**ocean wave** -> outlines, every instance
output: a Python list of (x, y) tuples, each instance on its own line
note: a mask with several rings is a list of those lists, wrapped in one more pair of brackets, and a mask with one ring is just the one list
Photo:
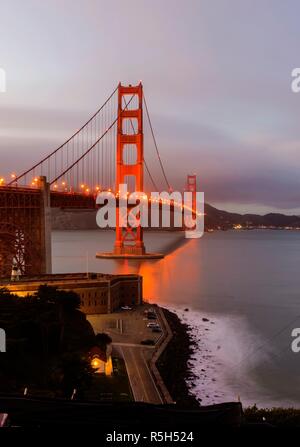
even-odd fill
[(175, 307), (169, 304), (159, 303), (164, 307), (177, 314), (181, 321), (187, 325), (190, 337), (196, 347), (188, 362), (189, 371), (193, 375), (187, 381), (190, 392), (204, 405), (208, 405), (228, 401), (241, 401), (244, 407), (256, 404), (261, 407), (288, 406), (295, 406), (295, 402), (282, 402), (272, 398), (272, 391), (264, 387), (258, 380), (256, 368), (262, 363), (267, 364), (272, 368), (272, 350), (262, 337), (251, 330), (245, 318), (234, 315), (221, 316), (193, 310), (185, 311), (184, 307)]

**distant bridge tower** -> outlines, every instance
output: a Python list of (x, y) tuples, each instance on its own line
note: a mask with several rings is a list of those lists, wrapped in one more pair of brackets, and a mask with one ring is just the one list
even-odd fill
[[(131, 184), (130, 177), (133, 177), (135, 186), (134, 190), (140, 192), (144, 191), (143, 171), (144, 165), (143, 124), (143, 88), (141, 83), (136, 86), (123, 86), (119, 83), (118, 90), (118, 110), (117, 133), (117, 152), (116, 183), (116, 194), (120, 189), (120, 184)], [(113, 252), (117, 255), (143, 255), (145, 251), (143, 240), (143, 230), (141, 226), (134, 228), (128, 226), (123, 228), (120, 224), (120, 211), (117, 206), (116, 225), (116, 238)], [(129, 153), (134, 156), (129, 157)], [(128, 159), (131, 158), (131, 163)]]
[[(188, 175), (187, 177), (187, 181), (186, 190), (190, 192), (192, 192), (192, 207), (195, 212), (196, 208), (196, 197), (197, 187), (196, 174), (192, 174), (194, 175)], [(193, 213), (194, 215), (194, 212)]]
[[(197, 185), (196, 174), (192, 174), (194, 175), (188, 175), (187, 178), (186, 191), (191, 192), (192, 192), (192, 204), (191, 202), (193, 212), (192, 213), (190, 218), (194, 220), (196, 217), (196, 199)], [(186, 229), (189, 230), (190, 230), (195, 228), (193, 224), (191, 223), (190, 222)]]

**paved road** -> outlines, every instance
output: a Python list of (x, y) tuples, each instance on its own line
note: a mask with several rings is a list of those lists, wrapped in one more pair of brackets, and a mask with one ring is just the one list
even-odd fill
[[(101, 332), (107, 332), (112, 338), (114, 347), (124, 359), (126, 366), (129, 379), (135, 401), (140, 401), (159, 404), (162, 403), (162, 399), (157, 389), (146, 359), (150, 359), (156, 347), (148, 345), (141, 345), (141, 340), (151, 339), (158, 343), (160, 339), (164, 337), (164, 332), (160, 333), (153, 333), (151, 329), (146, 327), (149, 320), (145, 317), (144, 310), (153, 306), (147, 305), (137, 307), (131, 311), (123, 311), (111, 314), (93, 315), (88, 317), (96, 333)], [(158, 321), (164, 329), (161, 319), (160, 314), (157, 310)]]
[(135, 401), (138, 401), (150, 403), (161, 404), (162, 400), (149, 369), (148, 365), (144, 357), (143, 348), (139, 347), (133, 347), (126, 344), (121, 345), (121, 343), (117, 345), (125, 361), (130, 383)]

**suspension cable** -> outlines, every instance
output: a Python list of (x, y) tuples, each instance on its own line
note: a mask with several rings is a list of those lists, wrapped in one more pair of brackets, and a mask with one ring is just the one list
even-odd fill
[[(52, 181), (50, 182), (50, 186), (51, 185), (55, 183), (68, 172), (86, 156), (104, 137), (112, 128), (114, 126), (125, 109), (122, 109), (115, 119), (112, 123), (99, 138), (95, 142), (92, 146), (90, 146), (88, 150), (81, 155), (74, 163), (65, 170), (57, 177)], [(134, 94), (133, 94), (129, 101), (127, 105), (129, 105), (132, 100), (134, 96)]]
[(7, 184), (9, 186), (14, 183), (15, 183), (20, 179), (36, 168), (54, 155), (77, 135), (95, 118), (106, 105), (110, 100), (116, 92), (118, 88), (118, 85), (111, 94), (103, 104), (93, 115), (88, 121), (69, 138), (67, 140), (51, 153), (45, 157), (39, 162), (29, 169), (25, 171)]
[[(143, 159), (145, 167), (153, 186), (156, 192), (160, 190), (158, 189), (155, 181), (154, 180), (149, 168), (145, 159), (143, 155)], [(130, 121), (131, 127), (133, 131), (134, 134), (136, 134), (136, 133), (132, 120), (131, 116), (129, 119)], [(130, 103), (126, 103), (126, 101), (124, 97), (125, 109), (125, 110), (128, 109), (128, 104)]]
[(147, 172), (151, 181), (153, 186), (154, 186), (155, 191), (157, 191), (158, 193), (159, 190), (153, 178), (148, 166), (146, 161), (144, 157), (143, 161), (144, 159), (144, 164)]
[(154, 143), (156, 151), (161, 168), (164, 178), (168, 187), (168, 190), (171, 191), (171, 189), (172, 189), (168, 180), (166, 174), (162, 161), (158, 148), (158, 147), (154, 133), (153, 127), (151, 122), (150, 115), (148, 109), (146, 100), (144, 94), (143, 95), (143, 99), (145, 106), (147, 116), (150, 128)]

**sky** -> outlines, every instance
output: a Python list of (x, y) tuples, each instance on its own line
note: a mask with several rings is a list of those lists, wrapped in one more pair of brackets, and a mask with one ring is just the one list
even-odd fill
[[(26, 0), (2, 0), (0, 7), (0, 67), (6, 71), (7, 91), (0, 94), (0, 173), (19, 172), (30, 166), (65, 140), (101, 105), (119, 82), (135, 84), (142, 80), (161, 154), (173, 188), (182, 190), (188, 173), (197, 173), (198, 191), (204, 191), (207, 202), (230, 211), (264, 213), (274, 211), (300, 214), (300, 95), (291, 91), (291, 71), (300, 65), (300, 2), (296, 0), (163, 0)], [(162, 177), (157, 165), (153, 176)], [(145, 147), (146, 156), (154, 149)]]

